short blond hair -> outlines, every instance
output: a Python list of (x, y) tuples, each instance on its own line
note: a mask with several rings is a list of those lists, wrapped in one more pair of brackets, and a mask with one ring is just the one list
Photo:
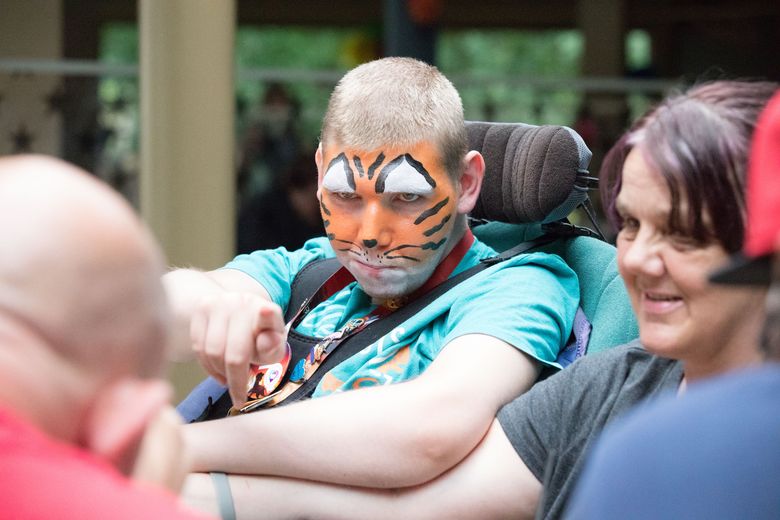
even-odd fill
[(391, 57), (368, 62), (349, 71), (339, 82), (331, 95), (321, 131), (321, 141), (324, 146), (334, 145), (368, 151), (386, 147), (409, 147), (423, 140), (429, 140), (437, 145), (445, 168), (453, 178), (459, 178), (462, 168), (462, 160), (467, 151), (467, 140), (461, 99), (455, 87), (436, 67), (411, 58)]

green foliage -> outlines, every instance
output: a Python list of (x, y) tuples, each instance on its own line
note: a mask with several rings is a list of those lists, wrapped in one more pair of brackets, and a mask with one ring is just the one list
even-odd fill
[(559, 82), (559, 89), (550, 89), (547, 85), (533, 86), (536, 80), (547, 78), (551, 80), (578, 76), (583, 48), (582, 36), (576, 31), (525, 32), (506, 30), (471, 30), (445, 32), (440, 35), (437, 59), (440, 69), (452, 79), (461, 93), (467, 118), (500, 121), (520, 121), (532, 124), (571, 124), (582, 95), (566, 89), (566, 82)]
[(275, 77), (285, 78), (284, 71), (304, 71), (340, 71), (330, 80), (293, 80), (281, 81), (287, 90), (299, 103), (301, 131), (305, 140), (311, 142), (316, 139), (329, 94), (339, 74), (358, 63), (350, 63), (346, 56), (352, 43), (359, 40), (367, 32), (356, 29), (340, 29), (293, 27), (240, 27), (236, 35), (235, 60), (237, 70), (261, 71), (266, 70), (267, 74), (261, 74), (261, 79), (248, 78), (240, 73), (236, 81), (236, 93), (238, 106), (237, 125), (240, 134), (252, 115), (252, 108), (260, 105), (267, 83)]
[(103, 26), (101, 32), (99, 47), (100, 47), (99, 53), (101, 62), (115, 64), (137, 64), (139, 55), (139, 45), (138, 30), (136, 24), (126, 23), (111, 23)]
[[(441, 32), (437, 47), (437, 64), (453, 81), (461, 93), (467, 118), (476, 120), (519, 121), (535, 124), (572, 124), (582, 93), (568, 89), (564, 78), (578, 77), (583, 49), (582, 37), (578, 31), (459, 30)], [(381, 40), (378, 27), (349, 28), (283, 27), (238, 27), (235, 47), (237, 119), (236, 126), (239, 140), (260, 103), (269, 81), (281, 82), (299, 105), (299, 128), (304, 142), (315, 143), (329, 94), (343, 71), (377, 56)], [(106, 109), (103, 118), (107, 126), (123, 128), (116, 137), (131, 135), (130, 142), (120, 146), (124, 153), (137, 147), (138, 78), (107, 78), (100, 81), (99, 96)], [(100, 61), (113, 64), (137, 64), (139, 55), (138, 30), (135, 24), (108, 24), (101, 33)], [(537, 82), (541, 79), (559, 79), (554, 88)], [(637, 57), (643, 52), (641, 38), (637, 37), (638, 44)], [(115, 107), (125, 107), (123, 115)]]
[[(122, 23), (106, 24), (102, 29), (99, 46), (99, 55), (102, 62), (115, 65), (134, 65), (138, 63), (139, 50), (138, 41), (138, 31), (135, 24)], [(137, 101), (138, 91), (138, 83), (137, 78), (105, 77), (99, 82), (99, 99), (105, 105), (114, 105), (121, 99)]]
[(437, 60), (440, 67), (447, 73), (469, 73), (479, 76), (502, 76), (511, 75), (530, 76), (543, 75), (556, 77), (575, 76), (579, 73), (579, 62), (582, 52), (582, 39), (578, 31), (561, 31), (527, 32), (503, 30), (444, 31), (440, 36)]
[(639, 70), (646, 69), (651, 66), (652, 60), (652, 44), (650, 35), (647, 31), (636, 29), (628, 32), (626, 36), (625, 53), (626, 66), (628, 70)]
[[(581, 94), (567, 89), (564, 82), (559, 89), (523, 86), (523, 81), (528, 79), (577, 77), (584, 43), (578, 31), (523, 32), (506, 30), (445, 31), (440, 34), (437, 51), (437, 64), (444, 73), (451, 77), (461, 92), (467, 117), (471, 119), (486, 119), (537, 123), (568, 124), (572, 122), (581, 98)], [(370, 59), (379, 39), (375, 29), (322, 29), (299, 27), (247, 27), (238, 29), (236, 49), (236, 69), (248, 69), (337, 71), (331, 82), (301, 81), (290, 82), (285, 85), (301, 104), (301, 126), (308, 139), (315, 139), (328, 96), (336, 77), (342, 72), (366, 59)], [(261, 81), (238, 78), (237, 95), (240, 107), (257, 105), (265, 88)], [(240, 120), (247, 114), (239, 113)], [(243, 124), (239, 121), (239, 131)]]

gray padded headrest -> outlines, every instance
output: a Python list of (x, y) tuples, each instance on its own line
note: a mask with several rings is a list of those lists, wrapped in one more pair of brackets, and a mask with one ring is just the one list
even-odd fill
[(552, 222), (564, 218), (587, 198), (587, 168), (592, 155), (579, 134), (565, 126), (538, 126), (514, 123), (466, 122), (470, 149), (480, 151), (487, 164), (481, 193), (475, 208), (471, 213), (471, 217), (514, 223)]

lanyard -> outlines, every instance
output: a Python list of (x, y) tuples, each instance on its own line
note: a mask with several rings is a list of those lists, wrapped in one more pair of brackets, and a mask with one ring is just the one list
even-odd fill
[[(407, 296), (388, 300), (365, 316), (351, 319), (340, 329), (324, 337), (309, 351), (308, 355), (298, 361), (289, 376), (287, 382), (276, 391), (288, 369), (291, 358), (291, 350), (288, 343), (285, 355), (280, 362), (269, 365), (260, 366), (252, 365), (253, 372), (248, 385), (248, 402), (239, 409), (231, 408), (228, 415), (247, 413), (262, 407), (273, 406), (284, 400), (308, 380), (331, 353), (348, 338), (364, 329), (373, 322), (429, 291), (447, 279), (453, 272), (473, 243), (475, 237), (468, 228), (461, 240), (436, 268), (425, 284)], [(353, 281), (354, 278), (345, 267), (341, 267), (319, 287), (313, 295), (304, 301), (295, 315), (286, 326), (286, 330), (296, 327), (311, 310)]]

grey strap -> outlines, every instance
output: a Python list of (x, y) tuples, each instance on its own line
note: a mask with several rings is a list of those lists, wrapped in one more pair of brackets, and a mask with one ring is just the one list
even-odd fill
[(216, 498), (220, 516), (222, 520), (236, 520), (234, 504), (227, 474), (220, 472), (211, 472), (210, 474), (213, 482), (216, 494)]

